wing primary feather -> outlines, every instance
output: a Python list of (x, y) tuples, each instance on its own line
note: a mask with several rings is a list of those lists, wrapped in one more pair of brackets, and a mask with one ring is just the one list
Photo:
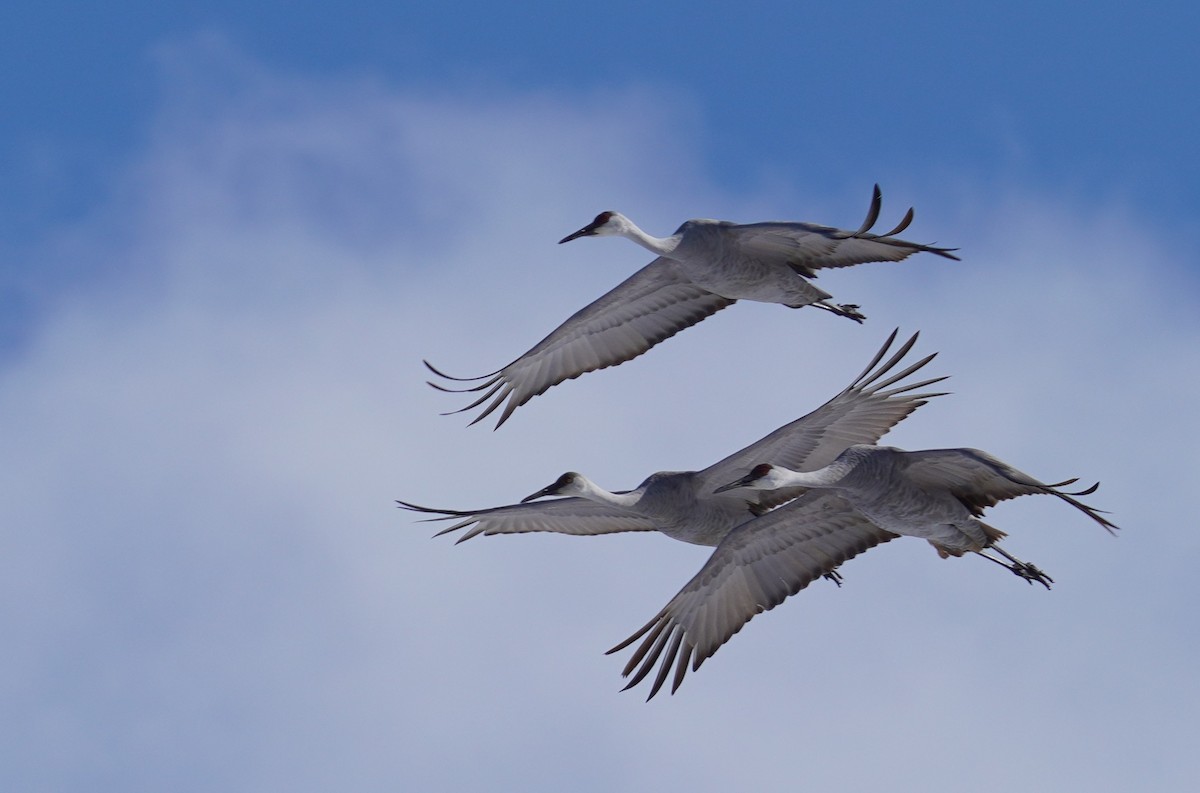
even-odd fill
[(694, 647), (690, 642), (686, 642), (683, 653), (679, 656), (674, 677), (672, 682), (671, 693), (673, 695), (682, 683), (685, 676), (688, 670), (688, 663), (692, 656), (694, 651)]
[[(467, 425), (470, 426), (476, 424), (492, 413), (512, 392), (512, 388), (506, 383), (504, 383), (505, 389), (501, 391), (494, 401), (489, 404), (485, 410), (481, 413), (472, 421)], [(509, 414), (505, 414), (493, 429), (497, 429), (507, 418)], [(494, 391), (490, 391), (487, 396), (491, 396)], [(481, 399), (474, 404), (477, 405), (483, 400)]]
[(431, 381), (426, 381), (426, 384), (437, 390), (448, 393), (467, 393), (479, 391), (487, 388), (497, 381), (489, 380), (481, 384), (475, 386), (462, 388), (453, 388), (438, 384)]
[(418, 522), (433, 522), (449, 520), (457, 518), (468, 517), (479, 514), (479, 512), (450, 510), (446, 509), (437, 509), (425, 507), (398, 500), (396, 500), (397, 505), (401, 508), (412, 511), (428, 514), (436, 515), (439, 517), (425, 518)]
[(464, 412), (478, 406), (490, 398), (499, 390), (505, 387), (506, 383), (498, 379), (489, 383), (492, 387), (472, 403), (462, 408), (440, 414), (441, 415), (452, 415)]
[[(604, 652), (607, 656), (624, 649), (640, 638), (654, 627), (660, 625), (660, 619), (663, 615), (663, 611), (640, 629), (620, 643)], [(628, 675), (628, 669), (623, 673)]]
[(904, 231), (913, 221), (915, 214), (914, 208), (910, 207), (902, 220), (895, 228), (880, 236), (883, 237), (889, 237), (894, 236)]
[(493, 430), (493, 431), (497, 429), (506, 422), (516, 409), (527, 400), (519, 401), (514, 398), (509, 401), (501, 415), (501, 416)]
[(879, 350), (878, 350), (869, 364), (861, 371), (859, 375), (852, 380), (851, 388), (859, 385), (863, 378), (867, 376), (884, 356), (894, 341), (899, 331), (897, 326), (891, 333)]
[(1073, 494), (1055, 490), (1050, 490), (1050, 492), (1078, 509), (1098, 523), (1110, 533), (1115, 536), (1119, 527), (1102, 516), (1108, 513), (1085, 504), (1072, 497), (1074, 495), (1082, 495), (1094, 492), (1098, 487), (1098, 483), (1077, 494)]
[(882, 194), (879, 185), (875, 183), (871, 204), (867, 215), (859, 229), (849, 236), (857, 237), (866, 233), (874, 225), (877, 220), (881, 210), (881, 204)]
[[(886, 388), (901, 380), (920, 369), (937, 357), (938, 353), (934, 352), (914, 363), (900, 372), (889, 377), (881, 382), (874, 383), (874, 390), (878, 391)], [(943, 376), (931, 381), (935, 382), (946, 379), (949, 376)], [(887, 373), (886, 368), (878, 374), (882, 375)], [(889, 362), (889, 366), (894, 364), (894, 362)], [(910, 389), (916, 386), (909, 386)]]
[[(855, 387), (862, 389), (879, 379), (897, 364), (911, 349), (919, 337), (919, 332), (916, 332), (887, 361), (872, 373), (864, 373), (865, 380), (862, 376), (855, 383)], [(930, 355), (931, 359), (937, 353)], [(929, 357), (922, 364), (929, 361)]]
[[(896, 395), (905, 393), (949, 379), (949, 376), (941, 376), (916, 383), (905, 385), (890, 391), (877, 392), (877, 396), (881, 398), (889, 398)], [(930, 393), (917, 395), (913, 395), (908, 399), (925, 399), (947, 395), (951, 392), (934, 392)]]
[(674, 661), (678, 655), (680, 646), (683, 640), (684, 631), (678, 627), (672, 632), (673, 638), (659, 666), (659, 670), (646, 701), (652, 699), (658, 692), (664, 683)]
[(447, 374), (437, 368), (428, 361), (423, 359), (423, 364), (431, 371), (438, 376), (450, 380), (465, 382), (480, 380), (499, 374), (501, 370), (497, 370), (491, 373), (486, 374), (474, 377), (458, 377)]
[(470, 404), (462, 408), (442, 414), (443, 415), (452, 415), (466, 411), (478, 406), (493, 396), (498, 391), (504, 388), (506, 384), (498, 378), (495, 380), (489, 381), (488, 385), (492, 386)]
[(627, 690), (641, 682), (653, 668), (655, 662), (660, 655), (665, 644), (669, 639), (674, 631), (665, 629), (672, 626), (669, 620), (664, 620), (657, 630), (648, 635), (643, 643), (634, 654), (623, 672), (623, 676), (628, 676), (638, 661), (643, 661), (631, 680), (623, 690)]

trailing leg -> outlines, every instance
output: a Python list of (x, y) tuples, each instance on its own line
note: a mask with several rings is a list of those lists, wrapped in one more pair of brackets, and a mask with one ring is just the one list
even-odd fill
[(974, 551), (977, 555), (994, 562), (1004, 567), (1031, 584), (1037, 582), (1050, 589), (1053, 579), (1031, 563), (1020, 560), (1006, 552), (997, 544), (990, 547), (1005, 558), (999, 559), (983, 551)]
[(811, 303), (811, 305), (831, 312), (839, 316), (843, 316), (853, 320), (861, 324), (867, 318), (858, 310), (860, 306), (853, 304), (834, 304), (823, 300)]

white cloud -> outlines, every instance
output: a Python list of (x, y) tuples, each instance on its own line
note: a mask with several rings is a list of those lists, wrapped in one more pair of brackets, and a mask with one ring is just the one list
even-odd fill
[[(6, 361), (0, 379), (5, 491), (2, 536), (6, 775), (26, 787), (108, 789), (607, 789), (635, 787), (879, 787), (903, 780), (929, 790), (1004, 790), (1029, 778), (1057, 790), (1125, 790), (1157, 768), (1164, 790), (1197, 771), (1180, 740), (1196, 709), (1193, 551), (1182, 495), (1198, 468), (1181, 441), (1196, 436), (1196, 302), (1170, 285), (1171, 265), (1145, 218), (982, 185), (920, 193), (914, 237), (963, 246), (963, 264), (921, 259), (822, 275), (823, 287), (869, 313), (865, 328), (815, 312), (739, 304), (624, 366), (571, 381), (530, 402), (499, 432), (435, 414), (463, 404), (422, 385), (421, 357), (464, 375), (496, 369), (644, 261), (643, 253), (613, 240), (553, 243), (606, 207), (626, 211), (657, 231), (718, 206), (745, 220), (798, 215), (772, 192), (734, 200), (709, 186), (689, 145), (689, 110), (645, 95), (433, 98), (363, 81), (285, 80), (213, 47), (175, 50), (167, 90), (174, 97), (110, 206), (46, 243), (88, 257), (103, 277), (55, 302), (27, 348)], [(942, 561), (918, 541), (896, 541), (847, 565), (845, 589), (817, 586), (754, 621), (670, 699), (617, 693), (621, 660), (600, 653), (646, 621), (703, 561), (707, 551), (655, 537), (485, 537), (457, 547), (392, 508), (393, 497), (462, 508), (511, 502), (574, 467), (613, 487), (631, 486), (652, 470), (701, 466), (819, 404), (849, 380), (891, 327), (918, 328), (955, 392), (909, 420), (892, 438), (901, 446), (978, 445), (1039, 476), (1102, 478), (1095, 500), (1128, 529), (1115, 541), (1060, 504), (1030, 499), (995, 510), (1012, 548), (1059, 580), (1047, 594), (973, 559)], [(801, 217), (853, 225), (855, 218)]]

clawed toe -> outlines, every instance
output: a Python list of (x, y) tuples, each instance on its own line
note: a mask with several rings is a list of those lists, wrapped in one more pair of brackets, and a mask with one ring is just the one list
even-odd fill
[(867, 318), (859, 310), (859, 306), (855, 304), (840, 304), (836, 306), (837, 313), (853, 320), (861, 324)]
[(1014, 565), (1010, 568), (1013, 573), (1024, 579), (1032, 585), (1034, 582), (1039, 583), (1050, 590), (1053, 579), (1031, 563), (1024, 562)]
[[(822, 300), (811, 303), (805, 303), (801, 305), (810, 305), (828, 311), (836, 315), (849, 318), (861, 324), (867, 318), (859, 310), (859, 306), (855, 304), (835, 304)], [(802, 306), (792, 306), (797, 308)]]
[(983, 551), (975, 551), (976, 554), (1001, 566), (1030, 583), (1038, 582), (1050, 590), (1053, 580), (1036, 566), (1030, 563), (1018, 559), (1005, 551), (997, 545), (992, 545), (991, 549), (1001, 554), (1005, 559), (997, 558)]

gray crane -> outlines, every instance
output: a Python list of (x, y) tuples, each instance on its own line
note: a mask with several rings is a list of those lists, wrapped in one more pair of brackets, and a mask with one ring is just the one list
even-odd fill
[[(398, 500), (402, 508), (439, 516), (430, 520), (459, 520), (438, 535), (465, 529), (458, 543), (476, 536), (541, 531), (580, 535), (592, 535), (631, 531), (659, 531), (681, 541), (710, 546), (716, 546), (730, 530), (796, 497), (804, 490), (783, 488), (771, 492), (713, 493), (718, 486), (746, 473), (761, 459), (774, 459), (800, 470), (812, 470), (828, 464), (849, 445), (875, 441), (928, 399), (942, 394), (912, 392), (946, 379), (940, 377), (907, 384), (898, 384), (934, 359), (933, 353), (889, 376), (916, 343), (916, 333), (881, 364), (897, 338), (894, 330), (867, 366), (848, 387), (814, 411), (778, 429), (745, 448), (700, 471), (656, 472), (631, 491), (609, 492), (577, 472), (569, 472), (517, 504), (472, 511), (434, 509)], [(544, 501), (536, 500), (553, 494), (569, 497)]]
[(470, 404), (452, 413), (470, 410), (488, 403), (470, 424), (479, 422), (508, 400), (495, 427), (499, 428), (519, 406), (563, 381), (635, 358), (655, 345), (741, 299), (780, 304), (794, 308), (811, 305), (861, 322), (864, 318), (856, 306), (831, 303), (831, 295), (811, 283), (818, 269), (843, 267), (871, 261), (899, 261), (919, 251), (957, 260), (951, 249), (895, 239), (914, 219), (911, 207), (895, 229), (880, 235), (870, 233), (881, 209), (881, 191), (876, 184), (867, 217), (856, 232), (811, 223), (777, 222), (742, 224), (706, 219), (687, 220), (669, 238), (652, 237), (619, 212), (602, 212), (590, 224), (560, 240), (560, 244), (585, 236), (624, 236), (656, 254), (657, 258), (606, 294), (579, 311), (531, 349), (501, 370), (473, 378), (452, 377), (424, 360), (427, 369), (446, 381), (482, 383), (458, 388), (431, 382), (433, 388), (454, 393), (484, 392)]
[[(1077, 478), (1047, 485), (978, 449), (965, 448), (907, 451), (895, 447), (858, 444), (846, 448), (833, 462), (821, 468), (801, 471), (770, 463), (760, 463), (746, 476), (717, 488), (717, 493), (743, 488), (792, 491), (797, 488), (834, 490), (876, 525), (893, 533), (927, 539), (942, 558), (973, 552), (1001, 565), (1029, 581), (1048, 585), (1054, 582), (1034, 565), (1016, 559), (997, 545), (1005, 533), (978, 520), (983, 510), (1003, 500), (1030, 494), (1052, 494), (1072, 505), (1113, 533), (1117, 528), (1099, 512), (1074, 498), (1095, 492), (1099, 483), (1078, 492), (1061, 491), (1062, 487), (1075, 483)], [(984, 549), (995, 550), (1004, 560), (988, 555)]]
[(1026, 580), (1049, 586), (1053, 581), (1037, 567), (1014, 557), (997, 545), (1005, 533), (978, 520), (985, 509), (1003, 500), (1023, 495), (1050, 494), (1068, 502), (1112, 533), (1118, 528), (1098, 511), (1075, 498), (1096, 491), (1098, 484), (1073, 493), (1060, 490), (1078, 479), (1045, 484), (982, 451), (966, 448), (914, 451), (856, 443), (843, 451), (828, 465), (801, 471), (761, 462), (746, 475), (715, 489), (718, 494), (749, 488), (763, 492), (804, 492), (800, 498), (731, 531), (694, 578), (644, 627), (609, 652), (618, 652), (645, 636), (622, 672), (633, 677), (626, 689), (638, 684), (656, 665), (660, 666), (649, 696), (653, 698), (674, 666), (672, 693), (679, 687), (689, 667), (694, 671), (758, 612), (769, 610), (854, 554), (900, 535), (925, 538), (943, 558), (973, 552), (1003, 566)]

